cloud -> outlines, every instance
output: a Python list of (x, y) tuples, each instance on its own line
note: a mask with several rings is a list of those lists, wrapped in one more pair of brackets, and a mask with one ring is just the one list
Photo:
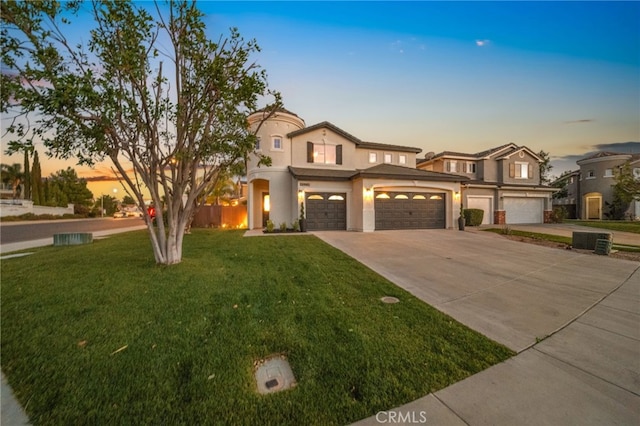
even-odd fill
[(632, 154), (636, 154), (640, 153), (640, 142), (627, 141), (629, 142), (606, 143), (590, 146), (586, 148), (587, 152), (556, 157), (552, 156), (551, 160), (551, 164), (553, 167), (552, 174), (558, 176), (563, 172), (569, 170), (576, 170), (580, 169), (576, 162), (599, 152), (611, 152)]
[(486, 46), (491, 43), (491, 41), (487, 39), (481, 39), (483, 40), (478, 39), (476, 40), (475, 41), (476, 45), (480, 47)]
[(564, 121), (564, 124), (578, 124), (595, 122), (597, 120), (593, 119), (580, 119), (576, 120)]

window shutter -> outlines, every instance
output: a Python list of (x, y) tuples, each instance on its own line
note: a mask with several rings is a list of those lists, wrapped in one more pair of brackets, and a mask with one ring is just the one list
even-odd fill
[(338, 165), (342, 165), (342, 145), (337, 145), (336, 148), (336, 164)]
[(530, 164), (528, 166), (528, 177), (529, 179), (533, 179), (533, 166), (534, 165)]
[(515, 170), (515, 164), (511, 163), (510, 165), (509, 163), (509, 175), (511, 178), (515, 178), (516, 177)]
[(313, 143), (311, 142), (307, 142), (307, 161), (308, 163), (312, 163), (314, 162), (313, 151)]

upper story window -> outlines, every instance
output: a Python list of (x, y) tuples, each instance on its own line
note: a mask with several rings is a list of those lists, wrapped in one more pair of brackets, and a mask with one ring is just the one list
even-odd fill
[(275, 150), (282, 150), (283, 148), (282, 137), (277, 135), (272, 137), (272, 149)]
[(613, 169), (609, 168), (607, 169), (605, 169), (604, 176), (605, 177), (612, 177), (614, 176), (613, 171)]
[(457, 172), (457, 161), (455, 160), (447, 160), (445, 163), (445, 170), (448, 172)]
[(596, 177), (595, 172), (594, 170), (589, 170), (586, 175), (586, 179), (594, 179)]
[(334, 145), (323, 143), (319, 143), (307, 142), (307, 163), (330, 164), (342, 164), (342, 145)]
[(392, 154), (390, 153), (384, 153), (384, 163), (391, 164), (393, 160), (392, 159)]
[(369, 163), (376, 163), (377, 161), (377, 153), (375, 152), (370, 152), (369, 155)]
[(533, 166), (527, 162), (516, 162), (510, 164), (510, 174), (509, 172), (511, 178), (522, 179), (533, 179)]
[(398, 159), (398, 163), (401, 165), (406, 165), (407, 163), (407, 156), (403, 154), (400, 154)]
[(463, 171), (466, 173), (476, 173), (476, 163), (472, 162), (466, 162), (464, 163), (463, 164)]
[(258, 152), (261, 148), (261, 144), (260, 146), (261, 140), (260, 136), (257, 136), (256, 141), (255, 148)]

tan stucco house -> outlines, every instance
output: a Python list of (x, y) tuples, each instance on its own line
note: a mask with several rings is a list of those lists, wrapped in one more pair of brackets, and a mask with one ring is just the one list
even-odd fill
[[(634, 177), (640, 179), (640, 154), (631, 154), (612, 152), (599, 152), (580, 159), (576, 164), (581, 168), (559, 178), (556, 182), (564, 182), (567, 190), (565, 197), (554, 199), (554, 204), (565, 207), (568, 211), (570, 217), (587, 220), (599, 220), (607, 218), (610, 208), (606, 206), (613, 202), (614, 196), (615, 175), (628, 162)], [(629, 205), (624, 217), (633, 220), (640, 220), (640, 200), (634, 200)]]
[(469, 177), (433, 170), (420, 170), (416, 168), (416, 156), (421, 152), (419, 148), (363, 141), (327, 121), (307, 127), (302, 118), (283, 108), (264, 121), (266, 112), (260, 110), (249, 117), (249, 125), (259, 137), (256, 151), (271, 158), (271, 166), (258, 165), (258, 156), (252, 153), (247, 163), (248, 196), (247, 201), (248, 225), (250, 229), (261, 229), (270, 219), (276, 227), (283, 223), (290, 225), (300, 217), (301, 203), (304, 207), (308, 230), (337, 230), (368, 231), (394, 229), (454, 228), (460, 209), (461, 184), (468, 181)]
[(419, 170), (456, 174), (468, 178), (462, 185), (462, 201), (464, 208), (475, 208), (484, 210), (483, 224), (501, 224), (546, 223), (551, 221), (552, 207), (552, 194), (556, 189), (541, 184), (539, 164), (543, 161), (537, 154), (527, 147), (511, 143), (473, 154), (446, 151), (438, 154), (430, 154), (416, 163)]

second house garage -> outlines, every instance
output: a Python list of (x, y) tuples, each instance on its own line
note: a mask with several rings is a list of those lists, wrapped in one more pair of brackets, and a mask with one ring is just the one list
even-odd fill
[(409, 229), (441, 229), (445, 228), (446, 221), (445, 216), (445, 193), (437, 193), (398, 192), (377, 191), (375, 194), (374, 206), (375, 210), (375, 230)]

